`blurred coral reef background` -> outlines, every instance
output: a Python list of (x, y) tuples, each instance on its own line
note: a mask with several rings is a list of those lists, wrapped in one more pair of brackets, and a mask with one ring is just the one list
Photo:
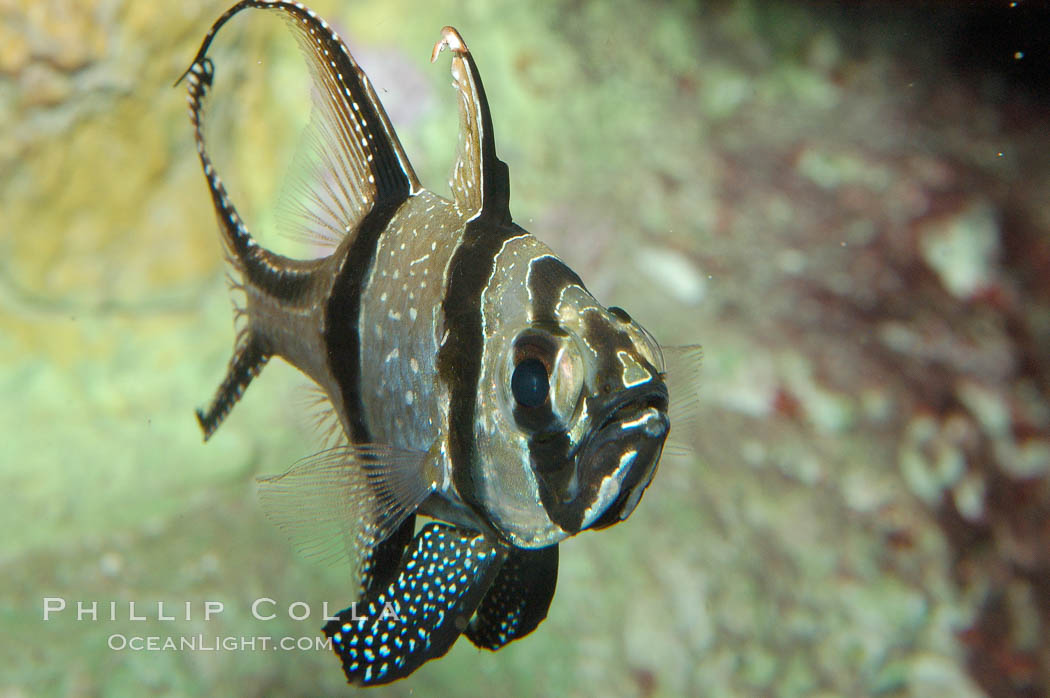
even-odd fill
[[(460, 641), (445, 658), (372, 695), (1044, 696), (1050, 693), (1050, 81), (1045, 5), (1029, 2), (950, 3), (719, 1), (491, 3), (315, 0), (311, 6), (338, 28), (375, 84), (425, 185), (444, 194), (456, 136), (456, 105), (446, 66), (426, 61), (443, 24), (462, 31), (486, 80), (500, 155), (510, 165), (515, 218), (560, 253), (604, 303), (624, 305), (665, 344), (703, 343), (705, 354), (697, 419), (674, 436), (693, 445), (691, 456), (667, 456), (637, 512), (624, 524), (564, 544), (559, 589), (548, 619), (535, 634), (493, 655)], [(339, 609), (349, 601), (345, 571), (303, 562), (262, 516), (254, 499), (254, 475), (277, 472), (318, 448), (297, 396), (305, 380), (279, 361), (271, 364), (206, 448), (192, 416), (220, 381), (233, 338), (221, 251), (180, 88), (172, 88), (211, 23), (231, 1), (0, 0), (0, 503), (0, 695), (326, 694), (344, 686), (338, 660), (327, 651), (153, 652), (109, 649), (110, 635), (318, 637), (322, 600)], [(216, 89), (207, 122), (218, 165), (249, 225), (268, 245), (308, 254), (277, 233), (282, 185), (309, 108), (305, 68), (283, 24), (268, 13), (246, 13), (226, 28), (215, 45)], [(117, 620), (77, 621), (73, 610), (43, 622), (43, 597), (117, 603)], [(276, 600), (277, 619), (258, 622), (249, 609), (260, 596)], [(310, 603), (313, 615), (300, 623), (284, 612), (294, 600)], [(204, 622), (206, 600), (223, 601), (225, 613)], [(176, 621), (157, 620), (157, 601), (176, 609)], [(150, 619), (129, 621), (128, 600)]]

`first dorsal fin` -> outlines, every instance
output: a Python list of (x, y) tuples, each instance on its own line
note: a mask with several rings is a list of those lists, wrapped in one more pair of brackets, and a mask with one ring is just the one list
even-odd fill
[(432, 62), (436, 60), (441, 51), (447, 48), (453, 53), (451, 70), (459, 97), (460, 129), (458, 153), (450, 182), (456, 205), (468, 219), (483, 218), (497, 222), (509, 222), (511, 218), (509, 210), (509, 177), (507, 165), (496, 156), (492, 122), (486, 96), (477, 67), (463, 39), (455, 28), (447, 26), (442, 29), (442, 36), (433, 49)]

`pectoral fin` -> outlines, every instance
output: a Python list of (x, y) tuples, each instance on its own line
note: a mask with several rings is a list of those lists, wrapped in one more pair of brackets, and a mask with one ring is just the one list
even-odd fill
[[(360, 596), (376, 574), (387, 577), (391, 555), (399, 560), (400, 550), (411, 535), (414, 522), (406, 523), (434, 488), (434, 484), (426, 475), (428, 454), (382, 445), (342, 445), (301, 460), (282, 475), (258, 479), (260, 501), (267, 517), (286, 533), (298, 550), (309, 558), (325, 563), (349, 561)], [(390, 551), (381, 547), (389, 540)]]
[(665, 365), (664, 369), (669, 395), (669, 404), (668, 415), (670, 422), (670, 430), (665, 451), (675, 456), (691, 452), (690, 436), (694, 433), (699, 412), (699, 386), (702, 356), (702, 348), (698, 345), (677, 346), (663, 347), (662, 352)]

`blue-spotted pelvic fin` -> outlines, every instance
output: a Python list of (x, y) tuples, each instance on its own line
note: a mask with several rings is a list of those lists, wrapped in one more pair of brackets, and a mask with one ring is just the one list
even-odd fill
[(558, 545), (535, 550), (509, 549), (507, 558), (478, 608), (465, 633), (472, 643), (479, 647), (495, 651), (510, 642), (528, 635), (546, 618), (556, 587), (558, 568)]
[[(332, 277), (323, 260), (296, 260), (272, 253), (256, 243), (230, 199), (206, 149), (202, 123), (203, 103), (214, 77), (215, 66), (206, 53), (218, 32), (235, 14), (250, 8), (273, 10), (283, 13), (305, 53), (315, 90), (315, 119), (319, 148), (315, 186), (311, 203), (321, 204), (307, 213), (331, 234), (351, 240), (348, 257), (365, 256), (397, 208), (421, 188), (388, 117), (368, 79), (332, 28), (311, 10), (296, 2), (245, 0), (234, 5), (211, 26), (193, 62), (182, 78), (188, 82), (188, 99), (198, 152), (220, 226), (227, 257), (242, 279), (236, 286), (250, 295), (264, 296), (287, 311), (311, 307), (330, 291)], [(251, 325), (258, 318), (248, 313), (248, 326), (240, 331), (227, 375), (208, 409), (198, 411), (198, 419), (207, 440), (269, 358), (279, 350)], [(358, 312), (359, 296), (349, 293), (339, 316), (352, 318)], [(345, 283), (355, 289), (361, 284), (352, 273)], [(365, 274), (364, 265), (350, 265), (352, 271)], [(350, 434), (356, 440), (365, 440), (366, 433)]]
[(343, 611), (322, 629), (342, 662), (348, 681), (353, 684), (370, 685), (386, 683), (408, 675), (424, 662), (444, 655), (467, 626), (469, 620), (506, 559), (506, 552), (486, 540), (482, 534), (439, 523), (431, 523), (421, 529), (407, 553), (398, 576), (381, 594), (367, 597), (354, 607)]

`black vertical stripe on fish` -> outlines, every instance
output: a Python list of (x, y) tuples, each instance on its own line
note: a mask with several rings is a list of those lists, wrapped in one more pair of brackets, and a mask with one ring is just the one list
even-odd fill
[(311, 69), (324, 88), (331, 126), (331, 131), (342, 151), (351, 154), (350, 168), (362, 168), (360, 175), (368, 180), (372, 206), (357, 225), (331, 292), (325, 314), (325, 336), (331, 370), (340, 388), (350, 428), (349, 438), (356, 443), (368, 442), (371, 437), (365, 420), (360, 384), (361, 358), (360, 317), (362, 287), (372, 266), (380, 238), (398, 209), (419, 186), (388, 118), (369, 81), (336, 33), (310, 10), (297, 3), (276, 2), (272, 3), (242, 3), (258, 7), (283, 10), (293, 17), (292, 26), (298, 30), (297, 37), (312, 60)]
[(437, 363), (439, 375), (450, 391), (449, 440), (455, 488), (464, 502), (478, 513), (482, 512), (471, 467), (476, 451), (474, 429), (483, 350), (481, 297), (494, 270), (496, 256), (508, 240), (528, 234), (512, 222), (509, 207), (510, 188), (508, 169), (496, 154), (491, 117), (483, 86), (475, 63), (460, 36), (449, 26), (442, 30), (442, 41), (436, 45), (432, 61), (445, 46), (453, 51), (453, 73), (460, 91), (461, 143), (453, 178), (458, 203), (478, 207), (465, 226), (462, 241), (451, 259), (442, 306), (446, 335), (439, 348)]
[[(386, 683), (407, 675), (427, 660), (444, 655), (462, 632), (505, 559), (505, 552), (486, 541), (483, 535), (439, 523), (430, 523), (421, 530), (407, 554), (397, 579), (378, 595), (341, 612), (324, 626), (323, 633), (332, 639), (333, 649), (340, 658), (348, 681), (355, 684), (372, 685)], [(383, 613), (389, 603), (396, 617)]]
[[(371, 437), (365, 418), (360, 382), (361, 366), (361, 299), (364, 282), (374, 260), (381, 235), (403, 200), (382, 205), (375, 205), (359, 226), (355, 237), (351, 243), (342, 268), (335, 281), (325, 312), (325, 341), (328, 351), (330, 369), (340, 388), (350, 430), (348, 437), (356, 443), (368, 442)], [(407, 186), (404, 191), (404, 199), (408, 197)]]
[(546, 618), (556, 587), (558, 568), (558, 545), (536, 550), (512, 549), (478, 608), (465, 633), (472, 643), (479, 647), (495, 651), (510, 642), (528, 635)]
[(472, 465), (476, 457), (475, 421), (484, 347), (481, 298), (494, 269), (496, 257), (506, 241), (528, 234), (514, 224), (493, 230), (476, 220), (467, 225), (465, 238), (454, 254), (450, 266), (449, 279), (442, 305), (447, 335), (439, 349), (437, 363), (439, 375), (450, 391), (449, 416), (449, 443), (455, 489), (466, 504), (481, 514), (482, 510)]
[[(572, 454), (574, 447), (581, 448), (582, 444), (573, 444), (565, 431), (540, 430), (529, 439), (530, 459), (538, 479), (541, 500), (552, 521), (571, 534), (580, 531), (603, 478), (615, 465), (602, 459), (577, 459)], [(626, 332), (600, 320), (593, 314), (588, 316), (585, 324), (587, 341), (604, 348), (604, 352), (594, 352), (599, 362), (596, 372), (600, 385), (589, 386), (587, 401), (588, 413), (598, 418), (611, 413), (625, 402), (625, 394), (637, 395), (649, 391), (647, 387), (626, 390), (621, 378), (622, 370), (617, 358), (618, 352), (631, 352), (633, 342)], [(542, 256), (531, 261), (528, 279), (534, 325), (557, 327), (556, 309), (566, 289), (573, 286), (586, 290), (579, 276), (554, 256)], [(646, 473), (644, 469), (631, 468), (620, 488), (621, 495), (593, 526), (602, 527), (608, 525), (621, 510), (628, 493), (638, 486)], [(520, 417), (518, 423), (546, 418), (550, 408)], [(647, 368), (655, 378), (659, 370), (645, 362)]]
[(197, 410), (196, 414), (206, 442), (242, 395), (245, 389), (252, 379), (257, 376), (270, 357), (263, 349), (258, 341), (249, 335), (245, 341), (237, 345), (225, 378), (207, 411)]
[[(567, 433), (563, 430), (554, 433), (540, 432), (529, 439), (530, 459), (539, 481), (541, 500), (552, 521), (568, 532), (576, 534), (580, 529), (586, 504), (566, 497), (570, 482), (575, 479), (574, 460), (570, 454), (573, 444)], [(533, 259), (530, 263), (528, 281), (534, 324), (554, 328), (558, 327), (556, 311), (564, 290), (573, 285), (585, 290), (582, 280), (560, 260), (550, 255)]]

